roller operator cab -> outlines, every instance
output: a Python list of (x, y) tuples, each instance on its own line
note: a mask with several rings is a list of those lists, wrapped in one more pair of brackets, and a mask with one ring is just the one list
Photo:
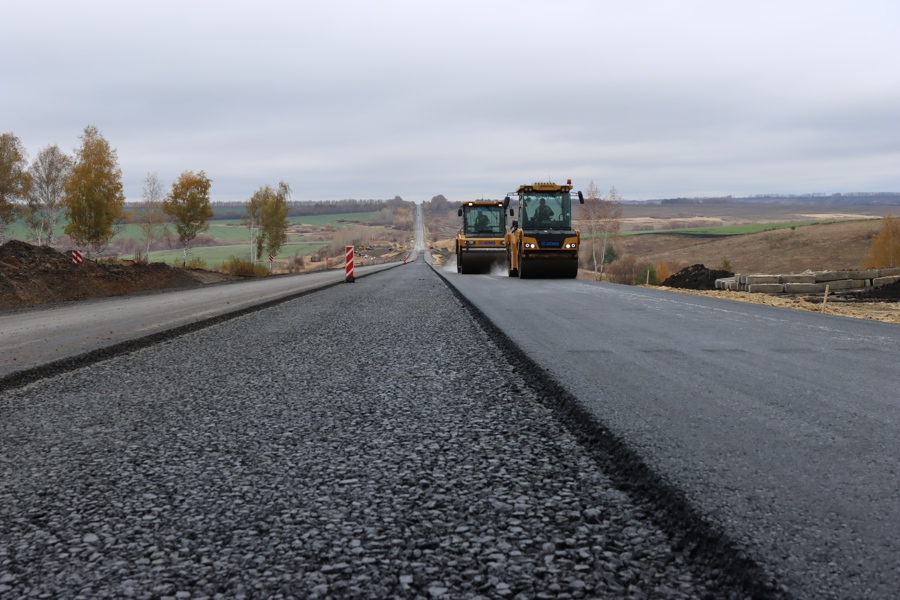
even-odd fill
[(580, 233), (572, 225), (573, 194), (579, 203), (584, 204), (582, 192), (572, 192), (571, 179), (564, 186), (549, 182), (543, 182), (520, 186), (516, 192), (508, 195), (504, 201), (504, 208), (508, 207), (512, 198), (517, 198), (518, 208), (518, 220), (514, 220), (506, 237), (507, 265), (509, 277), (529, 278), (542, 277), (573, 278), (577, 276)]
[(464, 202), (458, 210), (458, 216), (462, 218), (462, 225), (458, 233), (455, 246), (457, 261), (457, 272), (465, 274), (476, 273), (488, 273), (495, 265), (502, 270), (506, 259), (505, 245), (506, 223), (506, 210), (502, 202), (495, 200), (477, 200), (479, 201)]

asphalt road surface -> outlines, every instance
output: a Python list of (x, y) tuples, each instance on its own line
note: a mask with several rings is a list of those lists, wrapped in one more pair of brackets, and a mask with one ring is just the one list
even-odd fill
[[(342, 282), (346, 278), (343, 269), (322, 272), (258, 279), (193, 289), (117, 297), (12, 311), (0, 315), (0, 379), (11, 374), (119, 344), (128, 342), (195, 323), (253, 308), (261, 304), (274, 302)], [(383, 265), (355, 268), (356, 276), (361, 276), (397, 266), (399, 262)]]
[(129, 598), (153, 600), (256, 598), (453, 599), (608, 598), (687, 600), (715, 598), (743, 600), (766, 587), (718, 568), (668, 533), (606, 475), (602, 461), (520, 373), (514, 353), (504, 351), (430, 268), (421, 261), (259, 310), (0, 392), (0, 598)]
[(900, 589), (900, 395), (896, 381), (900, 362), (900, 326), (647, 289), (576, 280), (522, 281), (501, 276), (463, 276), (442, 267), (439, 272), (502, 331), (578, 399), (614, 436), (635, 450), (652, 470), (684, 493), (690, 503), (799, 598), (896, 598)]

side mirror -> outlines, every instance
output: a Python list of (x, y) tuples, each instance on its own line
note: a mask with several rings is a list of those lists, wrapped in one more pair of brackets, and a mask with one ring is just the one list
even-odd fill
[(463, 212), (462, 208), (459, 208), (457, 213), (459, 217), (461, 217), (463, 216)]
[(509, 209), (509, 214), (510, 216), (514, 216), (514, 209)]
[(579, 201), (580, 204), (584, 204), (584, 199), (582, 191), (578, 191), (578, 195)]
[(503, 208), (508, 208), (510, 201), (509, 195), (504, 198), (503, 204)]

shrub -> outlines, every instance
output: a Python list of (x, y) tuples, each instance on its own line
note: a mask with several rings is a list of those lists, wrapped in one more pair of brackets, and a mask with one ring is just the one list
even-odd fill
[(288, 273), (298, 273), (302, 271), (306, 265), (306, 261), (304, 257), (299, 254), (298, 250), (288, 261), (286, 266)]
[(657, 284), (661, 283), (670, 277), (672, 272), (671, 271), (668, 263), (664, 260), (660, 260), (656, 266), (656, 274)]
[(874, 237), (871, 247), (864, 260), (864, 268), (878, 268), (900, 266), (900, 217), (895, 217), (889, 211), (883, 219), (880, 233)]
[(198, 257), (193, 257), (188, 261), (187, 266), (188, 268), (201, 269), (205, 269), (207, 263), (202, 259)]
[(606, 247), (604, 254), (603, 259), (604, 264), (610, 264), (616, 261), (619, 257), (618, 252), (611, 242), (607, 242)]
[(610, 282), (629, 285), (633, 285), (635, 276), (635, 267), (637, 263), (637, 259), (632, 255), (627, 255), (610, 264), (606, 270), (606, 274)]
[(269, 270), (263, 265), (255, 264), (248, 260), (233, 256), (221, 264), (220, 271), (235, 276), (247, 277), (262, 276), (266, 276)]

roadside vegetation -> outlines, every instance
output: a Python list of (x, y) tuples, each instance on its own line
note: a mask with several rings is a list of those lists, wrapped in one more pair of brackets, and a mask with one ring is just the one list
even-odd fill
[(184, 171), (168, 189), (157, 173), (147, 173), (140, 202), (126, 203), (116, 151), (97, 128), (88, 125), (80, 137), (80, 143), (71, 157), (54, 145), (39, 150), (32, 164), (20, 139), (11, 133), (0, 134), (0, 242), (16, 239), (62, 251), (82, 250), (89, 258), (137, 262), (166, 262), (188, 267), (263, 272), (299, 272), (333, 267), (344, 259), (344, 245), (358, 246), (357, 265), (399, 256), (411, 239), (415, 211), (413, 204), (397, 196), (389, 200), (369, 199), (305, 202), (290, 201), (291, 188), (287, 182), (261, 185), (244, 203), (215, 203), (213, 183), (202, 171)]

